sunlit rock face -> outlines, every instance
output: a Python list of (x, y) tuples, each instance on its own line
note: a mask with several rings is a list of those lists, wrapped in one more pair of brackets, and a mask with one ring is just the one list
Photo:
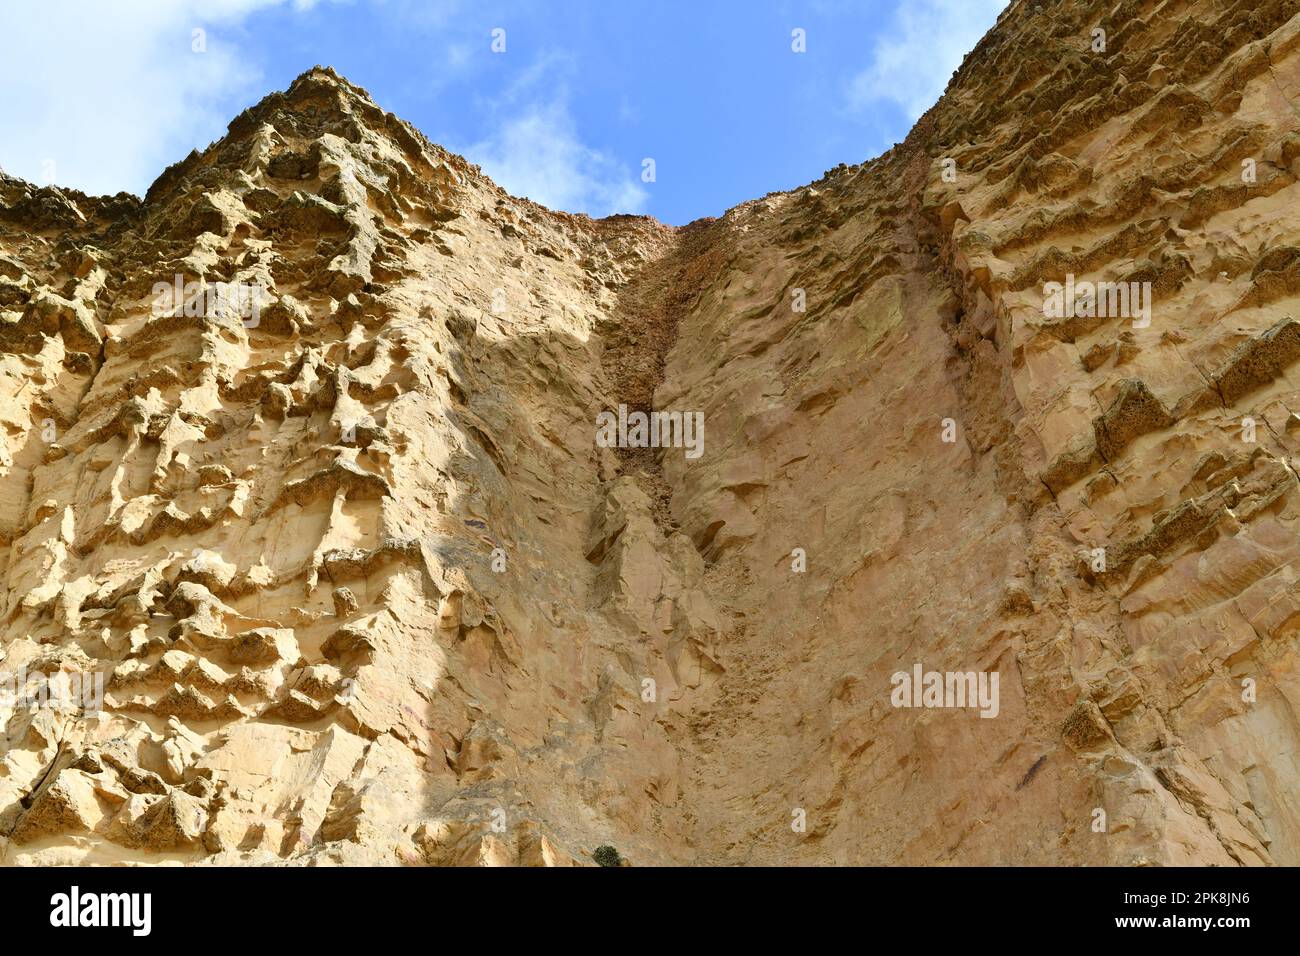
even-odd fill
[(904, 143), (877, 159), (678, 229), (634, 216), (592, 221), (511, 197), (327, 69), (314, 69), (234, 120), (226, 138), (165, 171), (145, 197), (97, 197), (0, 178), (0, 860), (7, 864), (180, 862), (589, 865), (607, 845), (629, 864), (1300, 864), (1299, 490), (1291, 455), (1300, 448), (1300, 3), (1012, 3)]

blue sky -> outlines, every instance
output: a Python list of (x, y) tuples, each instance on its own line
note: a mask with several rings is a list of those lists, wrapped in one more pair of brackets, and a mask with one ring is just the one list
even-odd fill
[[(808, 183), (839, 162), (860, 163), (896, 144), (941, 92), (962, 57), (996, 20), (1005, 0), (705, 0), (634, 3), (623, 0), (427, 0), (49, 0), (0, 7), (0, 27), (8, 52), (0, 67), (0, 168), (35, 182), (53, 181), (89, 192), (143, 191), (168, 164), (220, 137), (234, 115), (317, 63), (332, 66), (430, 138), (480, 164), (503, 188), (557, 208), (600, 216), (616, 212), (647, 213), (673, 225), (721, 213), (738, 202)], [(493, 29), (505, 30), (505, 53), (493, 53)], [(805, 30), (806, 53), (792, 51), (794, 29)], [(655, 160), (655, 181), (641, 179), (645, 158)], [(195, 52), (194, 29), (203, 29), (202, 52)]]

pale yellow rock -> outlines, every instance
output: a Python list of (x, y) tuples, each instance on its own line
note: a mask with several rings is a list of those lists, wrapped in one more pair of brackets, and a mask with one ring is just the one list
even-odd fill
[[(904, 143), (877, 159), (678, 229), (626, 215), (597, 221), (514, 199), (327, 69), (315, 68), (236, 119), (222, 141), (168, 169), (145, 197), (90, 197), (0, 177), (0, 671), (102, 673), (105, 697), (62, 709), (17, 702), (0, 705), (0, 863), (588, 865), (609, 844), (631, 864), (1300, 864), (1294, 709), (1300, 704), (1300, 501), (1293, 463), (1300, 402), (1300, 193), (1294, 103), (1300, 101), (1300, 12), (1292, 0), (1193, 4), (1132, 21), (1108, 53), (1091, 53), (1088, 33), (1110, 8), (1014, 1)], [(927, 670), (998, 673), (997, 717), (967, 709), (895, 707), (891, 679), (919, 663)], [(620, 408), (702, 414), (702, 448), (599, 448), (596, 414)], [(1046, 285), (1075, 280), (1150, 282), (1152, 315), (1048, 315)], [(262, 310), (157, 308), (155, 285), (179, 274), (265, 287)]]

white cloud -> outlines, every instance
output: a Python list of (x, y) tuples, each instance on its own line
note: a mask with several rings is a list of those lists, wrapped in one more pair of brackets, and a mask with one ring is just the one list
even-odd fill
[[(252, 13), (282, 0), (117, 0), (101, 3), (43, 0), (37, 3), (7, 3), (0, 7), (0, 34), (5, 37), (6, 54), (0, 66), (4, 103), (0, 113), (0, 163), (7, 172), (40, 184), (48, 180), (51, 162), (54, 182), (92, 193), (143, 192), (166, 166), (225, 134), (231, 97), (259, 94), (260, 71), (239, 48), (239, 25)], [(205, 29), (206, 52), (194, 52), (194, 29)], [(309, 8), (315, 0), (292, 0), (295, 10)]]
[[(141, 195), (167, 166), (221, 137), (234, 114), (230, 104), (258, 99), (268, 92), (253, 45), (242, 42), (251, 17), (264, 8), (287, 5), (294, 10), (307, 10), (322, 0), (41, 0), (33, 3), (0, 3), (0, 35), (6, 39), (6, 55), (0, 62), (0, 169), (36, 183), (52, 182), (96, 195), (125, 189)], [(563, 53), (538, 55), (485, 110), (492, 132), (464, 152), (506, 189), (557, 209), (603, 214), (643, 210), (648, 197), (633, 170), (583, 143), (570, 112), (562, 78), (573, 65)], [(448, 53), (437, 80), (465, 70), (470, 57), (472, 40), (450, 28), (456, 0), (433, 6), (409, 0), (374, 0), (374, 11), (386, 23), (437, 35)], [(204, 29), (205, 52), (193, 51), (193, 30)]]
[(852, 79), (849, 90), (849, 104), (856, 109), (864, 109), (882, 101), (896, 103), (913, 122), (936, 102), (964, 57), (996, 21), (1008, 0), (910, 0), (899, 7), (893, 22), (875, 43), (870, 66)]
[(506, 116), (494, 124), (494, 133), (463, 150), (465, 157), (476, 163), (495, 181), (510, 193), (528, 198), (552, 209), (587, 213), (596, 217), (619, 213), (640, 213), (649, 198), (636, 173), (604, 152), (585, 145), (580, 139), (561, 87), (546, 83), (554, 91), (549, 99), (527, 101), (527, 88), (544, 81), (547, 65), (535, 65), (510, 90), (504, 99)]

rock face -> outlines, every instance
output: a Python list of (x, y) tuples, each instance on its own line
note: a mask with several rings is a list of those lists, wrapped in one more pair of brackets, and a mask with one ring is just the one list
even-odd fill
[[(595, 221), (515, 199), (323, 68), (236, 118), (224, 140), (168, 169), (144, 197), (95, 198), (0, 178), (0, 599), (4, 674), (81, 687), (76, 700), (10, 695), (0, 713), (0, 858), (5, 864), (215, 862), (586, 865), (607, 844), (632, 864), (1300, 864), (1300, 491), (1292, 455), (1300, 452), (1300, 4), (1278, 0), (1040, 4), (1016, 0), (904, 143), (877, 159), (677, 230), (634, 216)], [(920, 670), (998, 676), (995, 710), (899, 705), (895, 678)], [(598, 414), (702, 414), (700, 447), (602, 447)], [(175, 310), (175, 281), (264, 290), (255, 309), (237, 295)], [(1053, 308), (1053, 288), (1126, 282), (1081, 308)]]

